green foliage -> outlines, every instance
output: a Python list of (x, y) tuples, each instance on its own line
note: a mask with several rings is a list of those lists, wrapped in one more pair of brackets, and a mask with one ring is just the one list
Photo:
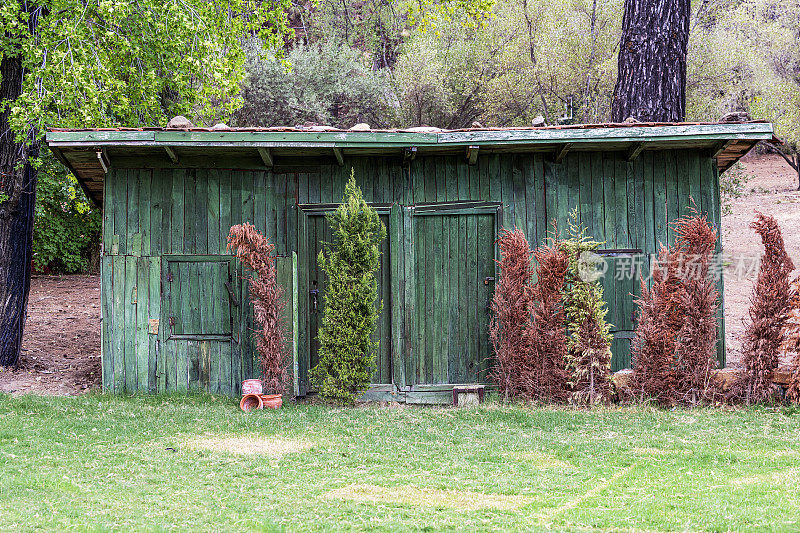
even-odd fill
[(610, 391), (611, 352), (610, 347), (613, 336), (610, 332), (611, 326), (605, 319), (608, 311), (603, 296), (603, 287), (595, 277), (596, 262), (602, 260), (594, 253), (603, 243), (595, 241), (586, 235), (586, 228), (579, 222), (577, 208), (571, 212), (567, 238), (559, 243), (562, 250), (567, 254), (569, 261), (564, 292), (564, 310), (566, 315), (568, 360), (571, 372), (572, 399), (573, 403), (596, 403), (608, 400)]
[(179, 114), (195, 117), (200, 121), (211, 121), (226, 116), (239, 105), (239, 83), (244, 75), (244, 54), (241, 43), (243, 35), (258, 35), (268, 47), (276, 47), (290, 31), (286, 23), (285, 10), (291, 5), (289, 0), (266, 2), (250, 0), (142, 0), (135, 2), (124, 0), (42, 0), (35, 35), (29, 32), (22, 0), (12, 0), (0, 6), (0, 56), (20, 56), (26, 71), (22, 95), (15, 102), (0, 102), (0, 108), (10, 107), (12, 128), (21, 136), (33, 129), (40, 132), (49, 126), (64, 127), (162, 125), (168, 117)]
[(311, 371), (311, 381), (325, 400), (338, 404), (353, 404), (361, 391), (368, 387), (376, 366), (375, 357), (379, 343), (371, 339), (382, 307), (382, 301), (375, 305), (377, 294), (376, 274), (380, 256), (379, 244), (386, 238), (386, 230), (374, 208), (367, 205), (351, 171), (351, 177), (346, 186), (343, 202), (328, 218), (334, 237), (333, 243), (325, 243), (325, 250), (319, 254), (319, 263), (328, 279), (324, 300), (323, 315), (319, 332), (319, 362)]
[(101, 212), (89, 202), (73, 176), (61, 165), (55, 159), (49, 151), (44, 151), (40, 157), (37, 187), (37, 199), (35, 210), (33, 251), (35, 267), (40, 270), (47, 269), (62, 273), (74, 273), (85, 272), (91, 268), (90, 259), (94, 256), (99, 256), (99, 239), (101, 228)]
[(800, 26), (800, 3), (780, 0), (720, 0), (699, 3), (693, 18), (688, 57), (687, 116), (689, 120), (715, 120), (728, 111), (747, 110), (754, 118), (765, 119), (775, 123), (776, 133), (796, 148), (800, 140), (800, 75), (800, 50), (798, 30)]
[(272, 126), (301, 124), (310, 122), (347, 128), (364, 121), (375, 127), (386, 127), (394, 125), (394, 109), (388, 97), (390, 93), (386, 71), (372, 71), (364, 60), (363, 54), (345, 45), (330, 43), (319, 45), (299, 46), (291, 50), (285, 59), (291, 69), (273, 53), (264, 54), (260, 41), (252, 40), (245, 47), (247, 54), (247, 77), (242, 94), (244, 105), (236, 115), (235, 123), (244, 126)]
[(720, 175), (720, 188), (722, 204), (722, 214), (725, 215), (732, 213), (731, 200), (740, 197), (744, 194), (745, 187), (748, 181), (754, 176), (747, 172), (745, 167), (741, 162), (737, 162)]

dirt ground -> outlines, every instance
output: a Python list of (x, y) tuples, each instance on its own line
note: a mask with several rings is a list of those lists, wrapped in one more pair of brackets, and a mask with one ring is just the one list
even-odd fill
[(755, 280), (754, 275), (743, 279), (730, 275), (739, 258), (759, 257), (763, 251), (759, 236), (748, 226), (754, 220), (756, 210), (775, 217), (781, 228), (787, 251), (795, 263), (796, 269), (791, 275), (796, 276), (800, 271), (800, 193), (797, 189), (796, 173), (778, 156), (750, 154), (741, 160), (751, 178), (745, 186), (745, 195), (731, 202), (731, 213), (722, 217), (722, 246), (730, 264), (726, 269), (725, 294), (727, 355), (728, 365), (734, 364), (739, 361), (751, 293)]
[[(28, 318), (20, 369), (0, 369), (0, 392), (16, 394), (76, 395), (101, 386), (100, 355), (100, 284), (98, 276), (35, 276), (32, 282)], [(741, 160), (752, 178), (746, 185), (745, 194), (731, 203), (731, 213), (722, 217), (722, 240), (727, 263), (725, 291), (728, 364), (734, 364), (740, 359), (742, 338), (754, 277), (734, 275), (735, 266), (741, 257), (747, 260), (761, 255), (761, 242), (749, 225), (756, 211), (775, 216), (781, 226), (788, 251), (800, 269), (800, 197), (792, 170), (776, 155), (751, 155)]]
[(76, 395), (101, 386), (100, 352), (100, 276), (74, 276), (34, 276), (31, 286), (27, 321), (20, 367), (16, 369), (0, 369), (0, 391), (16, 395), (29, 393), (47, 395)]

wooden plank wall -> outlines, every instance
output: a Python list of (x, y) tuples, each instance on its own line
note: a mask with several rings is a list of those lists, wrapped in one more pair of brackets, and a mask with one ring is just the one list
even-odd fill
[[(257, 364), (253, 356), (252, 313), (238, 265), (236, 291), (242, 304), (235, 343), (166, 340), (164, 323), (156, 336), (148, 333), (149, 319), (162, 317), (162, 255), (226, 254), (226, 237), (231, 224), (250, 222), (275, 243), (280, 256), (302, 251), (303, 225), (296, 204), (338, 202), (352, 168), (367, 201), (408, 206), (418, 203), (463, 200), (502, 201), (504, 225), (522, 227), (532, 244), (543, 241), (554, 220), (561, 231), (565, 228), (570, 211), (575, 207), (590, 234), (610, 248), (641, 248), (648, 256), (673, 237), (669, 222), (687, 211), (690, 195), (718, 226), (720, 214), (717, 171), (710, 156), (695, 150), (644, 152), (633, 162), (627, 162), (623, 152), (574, 152), (555, 164), (546, 154), (481, 154), (472, 167), (461, 156), (420, 156), (405, 167), (398, 158), (345, 157), (344, 166), (324, 165), (313, 171), (285, 173), (200, 168), (162, 169), (113, 168), (106, 177), (104, 201), (102, 281), (103, 332), (102, 339), (104, 388), (115, 392), (198, 390), (235, 394), (242, 379), (257, 375)], [(392, 272), (403, 277), (390, 283), (401, 296), (383, 304), (392, 306), (392, 362), (396, 377), (410, 370), (408, 357), (413, 357), (412, 326), (421, 289), (408, 281), (414, 267), (403, 257), (414, 242), (407, 209), (397, 209), (392, 215)], [(612, 317), (632, 310), (629, 294), (606, 293)], [(623, 368), (631, 363), (626, 341), (615, 342), (614, 369)], [(307, 370), (308, 337), (299, 328), (298, 365), (302, 376)], [(219, 373), (206, 380), (189, 372), (193, 361), (208, 361), (210, 371)], [(308, 299), (303, 292), (298, 299), (300, 317), (308, 316)], [(305, 287), (301, 257), (299, 287)], [(643, 267), (649, 272), (649, 257)]]

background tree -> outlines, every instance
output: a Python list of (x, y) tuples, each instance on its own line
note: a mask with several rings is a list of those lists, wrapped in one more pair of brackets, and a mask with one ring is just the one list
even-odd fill
[(170, 115), (185, 114), (206, 122), (227, 115), (241, 103), (237, 95), (243, 72), (242, 36), (257, 34), (270, 47), (276, 47), (287, 33), (286, 16), (289, 0), (262, 2), (255, 0), (142, 0), (136, 3), (120, 0), (10, 0), (0, 6), (0, 136), (0, 285), (0, 366), (14, 365), (19, 357), (30, 278), (33, 215), (40, 137), (47, 127), (129, 126), (162, 125)]
[(645, 122), (676, 122), (685, 120), (686, 108), (687, 53), (690, 23), (690, 0), (625, 0), (618, 60), (618, 74), (613, 96), (611, 117), (614, 122), (621, 122), (630, 118)]

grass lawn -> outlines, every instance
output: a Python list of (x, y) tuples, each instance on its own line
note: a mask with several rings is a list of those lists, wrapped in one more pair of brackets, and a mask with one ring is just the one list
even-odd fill
[(198, 396), (142, 397), (125, 398), (96, 395), (76, 398), (0, 397), (0, 530), (124, 529), (259, 530), (421, 529), (585, 530), (798, 530), (800, 526), (800, 413), (778, 409), (665, 411), (637, 408), (586, 411), (509, 407), (490, 404), (476, 409), (384, 408), (331, 409), (321, 406), (288, 406), (278, 411), (242, 414), (231, 399)]

